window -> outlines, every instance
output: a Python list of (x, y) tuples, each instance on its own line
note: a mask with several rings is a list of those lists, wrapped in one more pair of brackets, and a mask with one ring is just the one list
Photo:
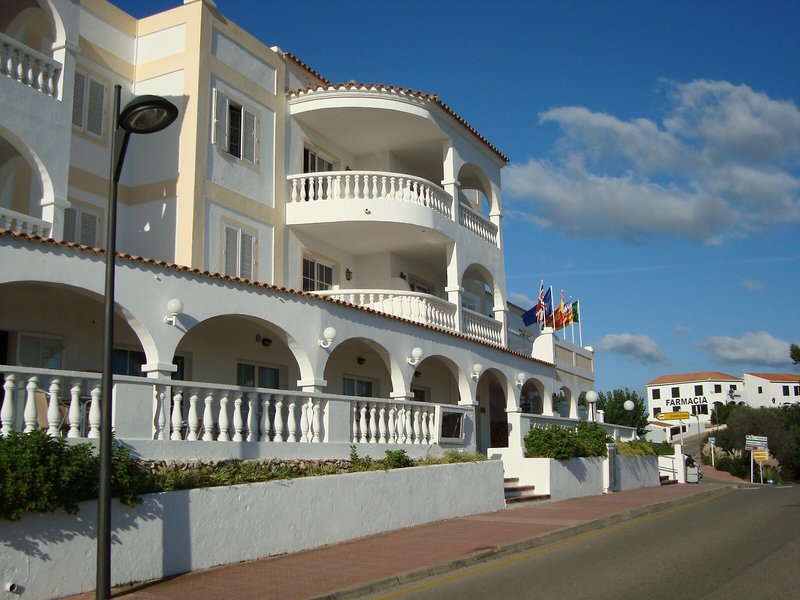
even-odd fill
[(653, 407), (653, 416), (656, 417), (659, 413), (663, 412), (662, 411), (661, 407)]
[(694, 388), (694, 395), (697, 396), (702, 396), (704, 392), (703, 389), (703, 385), (695, 385)]
[(783, 396), (789, 396), (790, 394), (788, 385), (783, 385), (782, 388)]
[(731, 384), (730, 386), (730, 390), (736, 390), (737, 388), (738, 387), (734, 384)]
[(715, 384), (714, 387), (714, 393), (721, 393), (722, 391), (722, 385), (720, 384)]
[(237, 363), (237, 385), (248, 387), (256, 387), (274, 389), (280, 389), (279, 382), (279, 370), (278, 368), (247, 363)]
[(256, 236), (238, 227), (225, 225), (224, 254), (223, 260), (224, 268), (224, 274), (247, 279), (254, 279), (256, 275)]
[(671, 390), (671, 397), (674, 398), (680, 398), (679, 387), (672, 387)]
[(800, 386), (794, 386), (794, 395), (796, 396), (800, 395)]
[(315, 152), (307, 148), (304, 149), (303, 162), (303, 172), (307, 173), (326, 172), (334, 170), (333, 163), (321, 157)]
[(413, 400), (417, 402), (428, 402), (428, 391), (427, 389), (414, 386), (411, 386), (411, 391), (413, 395)]
[(61, 369), (63, 354), (63, 344), (60, 337), (35, 334), (20, 333), (18, 337), (17, 360), (17, 364), (21, 366), (28, 367), (55, 369)]
[(105, 85), (86, 74), (76, 71), (73, 102), (72, 124), (78, 128), (98, 136), (103, 136), (104, 107), (105, 103)]
[(310, 258), (303, 258), (303, 272), (302, 287), (303, 291), (314, 291), (331, 289), (333, 281), (333, 267), (322, 263)]
[(344, 377), (342, 381), (342, 393), (349, 396), (368, 397), (375, 397), (373, 393), (373, 382), (368, 380), (363, 380), (354, 378)]
[(429, 294), (433, 293), (431, 286), (420, 282), (409, 277), (408, 283), (410, 291), (420, 293)]
[(763, 393), (763, 388), (762, 386), (758, 386), (758, 392), (759, 394)]
[(708, 415), (708, 405), (691, 405), (691, 415)]
[(212, 143), (224, 151), (239, 159), (255, 164), (257, 163), (258, 133), (258, 119), (255, 113), (229, 98), (219, 90), (215, 88), (213, 98), (213, 112)]
[(652, 399), (655, 400), (660, 400), (660, 389), (653, 389), (652, 392)]
[(94, 247), (98, 246), (98, 232), (99, 218), (97, 215), (78, 207), (70, 207), (65, 209), (64, 214), (64, 230), (63, 237), (64, 241), (75, 242), (85, 245)]
[[(113, 351), (112, 364), (112, 373), (118, 375), (143, 376), (142, 367), (146, 362), (146, 356), (144, 352), (137, 350), (133, 350), (122, 348), (115, 348)], [(176, 355), (173, 358), (173, 363), (178, 368), (172, 375), (173, 380), (185, 380), (185, 357)]]
[(682, 407), (680, 406), (673, 406), (672, 409), (673, 412), (680, 412), (682, 411)]

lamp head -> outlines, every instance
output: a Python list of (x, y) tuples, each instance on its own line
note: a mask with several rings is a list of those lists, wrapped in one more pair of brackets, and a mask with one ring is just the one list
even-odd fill
[(178, 108), (168, 100), (159, 96), (146, 95), (133, 98), (119, 114), (119, 126), (130, 133), (143, 134), (155, 133), (169, 126), (178, 117)]

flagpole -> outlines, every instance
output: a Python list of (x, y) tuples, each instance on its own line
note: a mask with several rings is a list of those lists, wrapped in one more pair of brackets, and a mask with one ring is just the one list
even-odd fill
[(577, 302), (578, 303), (579, 327), (579, 343), (581, 347), (583, 347), (582, 336), (582, 310), (579, 299)]
[[(551, 284), (550, 289), (550, 294), (551, 308), (553, 305), (553, 288)], [(553, 307), (553, 312), (551, 313), (552, 317), (553, 329), (555, 329), (555, 316), (554, 309)], [(547, 326), (547, 315), (545, 320)]]
[(571, 324), (571, 332), (572, 342), (574, 345), (575, 340), (574, 331), (574, 310), (572, 310), (572, 304), (570, 308), (571, 310), (572, 315)]

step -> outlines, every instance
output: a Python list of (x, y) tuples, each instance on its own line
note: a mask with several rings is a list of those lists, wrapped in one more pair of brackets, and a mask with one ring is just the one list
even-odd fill
[(550, 500), (550, 494), (541, 494), (539, 495), (527, 495), (512, 497), (506, 497), (505, 501), (507, 505), (508, 504), (523, 503)]
[(673, 479), (666, 478), (662, 478), (660, 482), (660, 485), (671, 485), (676, 484), (679, 482), (677, 480)]
[(513, 483), (518, 483), (519, 481), (519, 477), (504, 477), (504, 484)]

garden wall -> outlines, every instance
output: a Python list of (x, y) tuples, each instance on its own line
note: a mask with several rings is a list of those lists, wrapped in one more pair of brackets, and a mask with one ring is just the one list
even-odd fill
[[(114, 501), (112, 516), (112, 584), (154, 579), (213, 566), (302, 550), (415, 525), (462, 516), (499, 510), (504, 507), (501, 461), (487, 461), (296, 479), (255, 484), (145, 495), (143, 505), (128, 508)], [(41, 600), (92, 590), (95, 582), (95, 539), (96, 501), (82, 502), (78, 515), (26, 513), (20, 522), (3, 521), (0, 527), (0, 578), (19, 585), (16, 596), (0, 590), (0, 598), (33, 598)]]

